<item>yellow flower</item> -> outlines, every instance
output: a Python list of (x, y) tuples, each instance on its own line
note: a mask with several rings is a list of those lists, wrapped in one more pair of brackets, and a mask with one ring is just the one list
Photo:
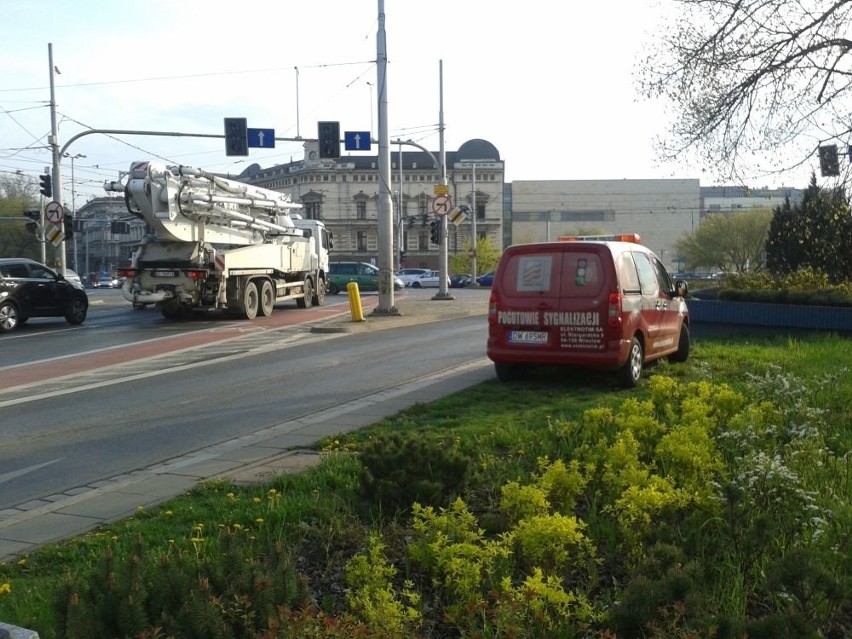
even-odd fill
[(173, 515), (173, 511), (169, 510), (166, 510), (164, 513), (165, 516), (171, 516)]
[(258, 504), (262, 502), (262, 499), (258, 497), (254, 497), (253, 499), (253, 503)]
[(141, 506), (137, 506), (136, 510), (141, 512), (142, 511), (144, 510), (144, 506), (140, 505)]
[(264, 519), (262, 518), (256, 518), (255, 521), (256, 523), (261, 524), (263, 523)]
[(4, 583), (0, 583), (0, 594), (6, 594), (11, 593), (11, 586), (9, 583), (5, 582)]
[(27, 561), (26, 557), (22, 558), (17, 562), (19, 566), (23, 567), (24, 566), (26, 565)]

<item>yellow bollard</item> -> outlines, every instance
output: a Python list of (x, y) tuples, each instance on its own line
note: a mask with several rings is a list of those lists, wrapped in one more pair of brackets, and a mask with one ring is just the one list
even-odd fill
[(359, 288), (357, 282), (351, 282), (347, 284), (347, 290), (351, 316), (353, 321), (365, 321), (360, 297)]

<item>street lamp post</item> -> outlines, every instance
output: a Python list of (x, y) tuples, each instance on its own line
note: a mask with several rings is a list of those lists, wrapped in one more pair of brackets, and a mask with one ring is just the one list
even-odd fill
[[(64, 157), (71, 159), (71, 192), (72, 225), (76, 222), (76, 201), (75, 178), (75, 159), (84, 158), (87, 156), (79, 153), (73, 156), (65, 152)], [(74, 232), (73, 239), (74, 269), (79, 275), (80, 271), (78, 265), (77, 234)]]
[(370, 135), (373, 135), (374, 122), (373, 111), (373, 88), (374, 84), (368, 80), (366, 83), (369, 88), (369, 94), (370, 116)]
[(476, 172), (477, 165), (483, 165), (491, 161), (486, 159), (461, 159), (460, 163), (462, 167), (470, 167), (472, 171), (471, 190), (471, 232), (472, 236), (471, 241), (471, 269), (472, 285), (476, 286), (477, 268), (477, 213)]

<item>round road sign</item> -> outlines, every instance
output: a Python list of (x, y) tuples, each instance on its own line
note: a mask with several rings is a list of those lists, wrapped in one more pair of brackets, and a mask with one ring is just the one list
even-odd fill
[(63, 207), (59, 202), (51, 201), (45, 206), (45, 216), (48, 222), (55, 224), (59, 224), (63, 223), (64, 215)]
[(452, 201), (449, 195), (442, 195), (434, 198), (433, 197), (432, 206), (433, 213), (440, 216), (445, 215), (452, 209)]

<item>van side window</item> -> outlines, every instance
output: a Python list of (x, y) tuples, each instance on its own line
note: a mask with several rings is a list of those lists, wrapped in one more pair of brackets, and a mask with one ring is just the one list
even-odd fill
[(646, 254), (634, 251), (633, 254), (639, 276), (642, 295), (656, 295), (659, 289), (659, 285), (656, 271), (649, 260)]
[(674, 287), (671, 279), (663, 264), (655, 257), (651, 257), (651, 260), (655, 269), (660, 290), (667, 292), (673, 291)]
[(625, 252), (618, 255), (616, 262), (616, 268), (622, 293), (639, 293), (641, 290), (640, 281), (633, 258), (632, 253)]

